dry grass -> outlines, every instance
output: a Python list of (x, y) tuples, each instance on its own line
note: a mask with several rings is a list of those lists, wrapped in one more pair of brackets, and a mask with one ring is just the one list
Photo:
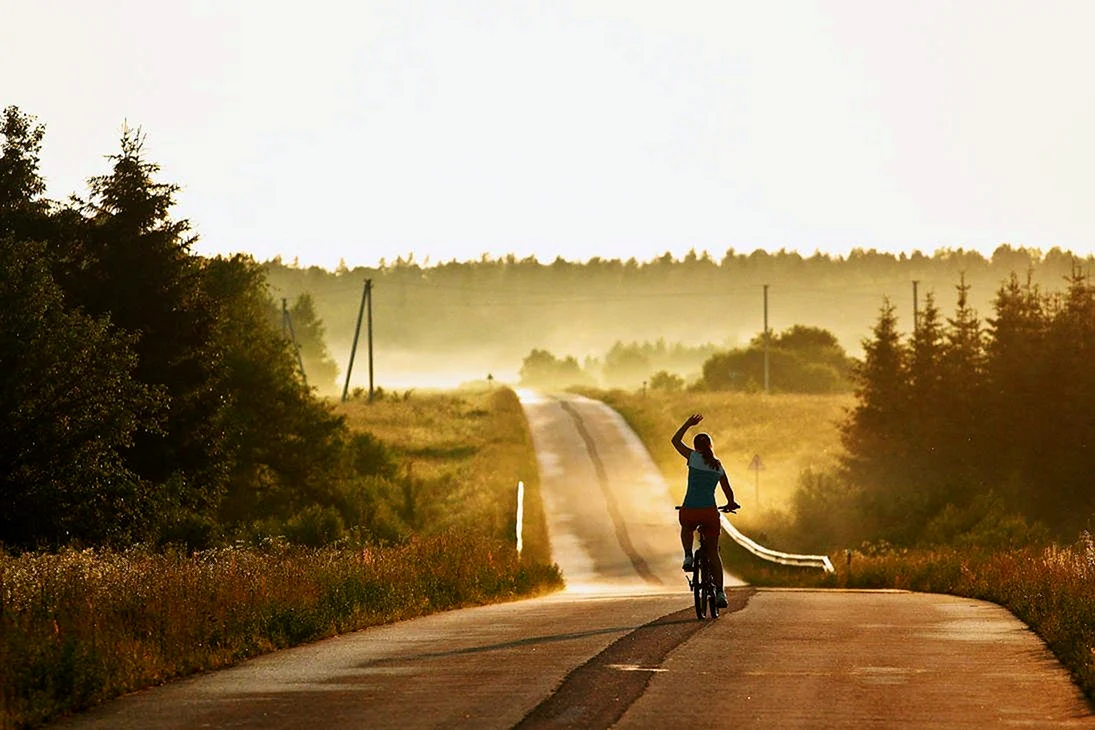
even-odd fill
[(550, 553), (539, 487), (538, 469), (530, 435), (517, 395), (507, 388), (446, 392), (414, 392), (403, 398), (386, 398), (372, 402), (354, 401), (338, 406), (352, 429), (368, 430), (391, 447), (412, 477), (418, 532), (428, 534), (455, 530), (516, 542), (516, 483), (523, 481), (526, 488), (524, 530), (524, 553), (530, 561), (548, 562)]
[(401, 547), (380, 549), (220, 549), (194, 555), (76, 551), (15, 557), (0, 553), (0, 667), (0, 723), (5, 728), (28, 727), (134, 689), (198, 671), (222, 667), (249, 656), (351, 630), (451, 608), (530, 595), (561, 586), (557, 569), (520, 560), (507, 544), (451, 534), (411, 541)]
[[(621, 413), (645, 444), (671, 485), (683, 495), (685, 474), (682, 460), (670, 444), (670, 438), (687, 416), (695, 412), (702, 413), (706, 419), (688, 434), (705, 431), (711, 434), (716, 452), (726, 469), (738, 501), (744, 505), (739, 519), (744, 524), (756, 524), (763, 511), (787, 510), (801, 471), (808, 468), (823, 469), (834, 465), (840, 449), (838, 423), (854, 403), (852, 395), (769, 395), (720, 392), (670, 393), (649, 391), (645, 394), (614, 390), (590, 395), (601, 398)], [(755, 454), (759, 456), (764, 468), (758, 473), (748, 468)]]

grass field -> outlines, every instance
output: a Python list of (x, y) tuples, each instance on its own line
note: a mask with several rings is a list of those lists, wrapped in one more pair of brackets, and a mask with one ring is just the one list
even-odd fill
[[(587, 394), (603, 400), (620, 412), (645, 444), (676, 494), (683, 496), (686, 472), (683, 461), (669, 442), (673, 434), (690, 413), (702, 413), (706, 419), (686, 435), (685, 442), (690, 445), (692, 435), (703, 430), (712, 436), (715, 452), (726, 468), (738, 502), (744, 506), (734, 521), (745, 530), (764, 531), (777, 521), (777, 513), (788, 509), (801, 472), (806, 469), (824, 469), (834, 465), (840, 449), (838, 424), (854, 401), (851, 395), (771, 395), (713, 392), (668, 393), (655, 391), (633, 392), (614, 390)], [(756, 455), (764, 467), (758, 472), (749, 468)]]
[(411, 477), (417, 533), (433, 534), (452, 530), (515, 541), (517, 482), (525, 482), (524, 552), (529, 561), (548, 561), (550, 554), (540, 492), (537, 463), (528, 428), (517, 395), (509, 388), (500, 388), (438, 392), (412, 392), (404, 398), (389, 397), (369, 403), (359, 400), (337, 406), (352, 429), (369, 430), (390, 446)]

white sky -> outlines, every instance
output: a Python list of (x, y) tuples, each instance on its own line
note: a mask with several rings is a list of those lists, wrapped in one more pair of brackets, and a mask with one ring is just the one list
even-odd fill
[(162, 166), (162, 181), (182, 184), (176, 216), (189, 218), (201, 238), (198, 253), (245, 252), (333, 268), (342, 257), (351, 266), (413, 253), (418, 262), (506, 255), (651, 259), (665, 252), (780, 249), (843, 254), (854, 247), (930, 252), (942, 247), (992, 251), (999, 243), (1095, 253), (1095, 42), (1095, 3), (1045, 0), (792, 1), (678, 0), (321, 0), (289, 3), (267, 0), (0, 0), (0, 105), (15, 104), (47, 126), (42, 166), (53, 199), (86, 192), (85, 178), (106, 172), (124, 120), (146, 131), (148, 158)]

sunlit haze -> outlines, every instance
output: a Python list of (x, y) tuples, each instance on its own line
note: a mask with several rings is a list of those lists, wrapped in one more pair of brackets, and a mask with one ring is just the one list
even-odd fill
[(7, 4), (0, 27), (1, 97), (47, 125), (42, 164), (50, 198), (86, 193), (85, 178), (105, 172), (124, 121), (147, 132), (146, 156), (162, 166), (162, 180), (183, 185), (175, 215), (191, 219), (203, 254), (243, 252), (310, 265), (371, 265), (411, 253), (421, 263), (504, 255), (648, 260), (667, 252), (779, 249), (843, 254), (855, 247), (900, 251), (964, 248), (990, 253), (998, 244), (1095, 252), (1095, 135), (1094, 43), (1095, 5), (1085, 2), (730, 2), (726, 0), (439, 1), (401, 0), (295, 3), (205, 0), (153, 3), (130, 0), (44, 0)]

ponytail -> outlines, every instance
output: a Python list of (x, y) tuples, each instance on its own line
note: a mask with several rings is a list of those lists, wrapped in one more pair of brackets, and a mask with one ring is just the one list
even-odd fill
[(721, 470), (722, 466), (720, 460), (715, 457), (711, 449), (699, 451), (704, 460), (705, 464), (709, 467), (715, 470)]
[(696, 434), (693, 443), (696, 451), (700, 453), (705, 463), (708, 467), (717, 471), (722, 469), (721, 462), (714, 456), (713, 452), (711, 439), (709, 435), (705, 433)]

